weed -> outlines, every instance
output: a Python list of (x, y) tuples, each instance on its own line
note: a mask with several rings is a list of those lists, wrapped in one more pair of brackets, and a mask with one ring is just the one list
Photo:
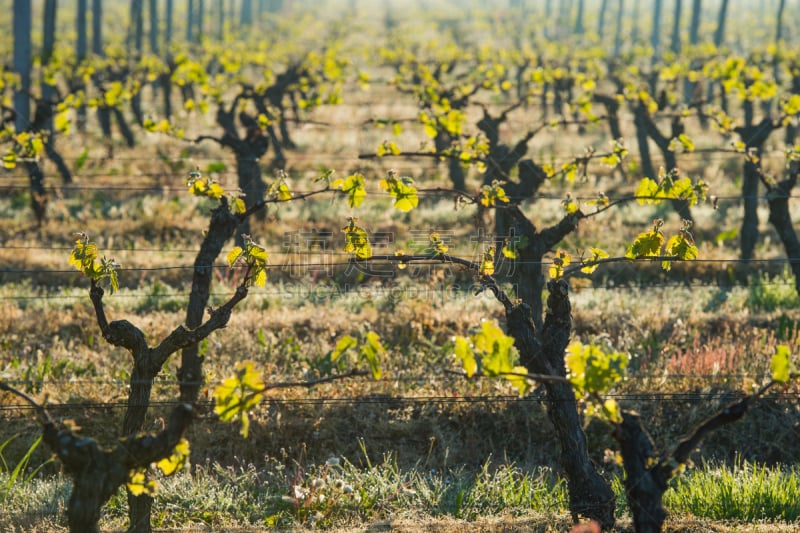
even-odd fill
[(774, 520), (794, 522), (800, 519), (800, 470), (793, 466), (788, 468), (772, 467), (748, 462), (738, 459), (731, 468), (713, 464), (692, 471), (676, 480), (673, 489), (664, 494), (665, 505), (675, 512), (719, 520), (733, 520), (751, 522), (763, 520)]
[(780, 276), (772, 278), (766, 273), (751, 276), (749, 284), (746, 306), (752, 310), (769, 312), (781, 309), (793, 309), (800, 308), (800, 297), (795, 289), (793, 277), (787, 267)]
[(156, 279), (150, 286), (141, 302), (135, 308), (136, 312), (145, 314), (154, 311), (177, 312), (183, 308), (185, 304), (172, 288)]
[(54, 460), (49, 459), (35, 468), (28, 469), (29, 462), (33, 453), (42, 441), (41, 435), (34, 441), (12, 470), (3, 454), (3, 450), (18, 436), (15, 435), (4, 441), (0, 446), (0, 476), (0, 497), (5, 497), (17, 483), (24, 484), (29, 483), (44, 466)]

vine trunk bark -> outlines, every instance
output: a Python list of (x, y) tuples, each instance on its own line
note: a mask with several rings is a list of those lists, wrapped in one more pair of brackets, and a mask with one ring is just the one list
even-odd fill
[[(565, 383), (545, 382), (547, 413), (554, 427), (561, 448), (560, 461), (568, 480), (570, 510), (575, 521), (580, 515), (595, 520), (606, 530), (614, 526), (615, 498), (613, 491), (595, 469), (589, 457), (586, 439), (580, 420), (574, 391), (570, 385)], [(509, 334), (514, 338), (521, 357), (521, 362), (530, 372), (561, 377), (566, 377), (564, 353), (571, 334), (572, 321), (567, 282), (562, 280), (548, 282), (547, 312), (542, 329), (537, 330), (528, 304), (506, 305), (506, 316)]]

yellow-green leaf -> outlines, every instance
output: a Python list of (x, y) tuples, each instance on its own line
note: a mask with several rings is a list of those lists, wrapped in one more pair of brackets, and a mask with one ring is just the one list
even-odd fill
[(14, 169), (16, 167), (17, 161), (16, 153), (10, 150), (3, 156), (3, 165), (5, 169), (10, 170)]
[(531, 390), (531, 383), (524, 375), (528, 373), (528, 370), (522, 366), (515, 366), (509, 374), (504, 375), (504, 377), (518, 392), (520, 397), (525, 395)]
[(248, 433), (249, 423), (247, 412), (261, 401), (264, 385), (259, 374), (255, 369), (254, 363), (247, 361), (237, 363), (234, 375), (226, 379), (214, 390), (215, 412), (224, 423), (238, 419), (243, 423), (240, 432), (246, 439)]
[(235, 245), (225, 258), (230, 268), (232, 268), (237, 261), (242, 255), (245, 251), (240, 247)]
[(363, 175), (359, 173), (355, 173), (344, 179), (340, 178), (336, 180), (332, 183), (333, 188), (340, 188), (347, 196), (350, 207), (358, 207), (364, 200), (367, 194), (365, 186), (365, 181)]
[(380, 187), (388, 192), (394, 199), (393, 206), (401, 212), (407, 212), (417, 207), (419, 200), (416, 187), (414, 185), (413, 179), (409, 177), (398, 177), (395, 171), (390, 171), (388, 177), (380, 181)]
[(480, 275), (490, 276), (494, 274), (495, 268), (494, 262), (495, 250), (493, 246), (491, 246), (483, 253), (483, 258), (480, 264), (479, 271)]
[(478, 367), (476, 360), (468, 339), (458, 335), (455, 340), (454, 352), (457, 360), (461, 362), (462, 367), (467, 377), (470, 378), (474, 375)]
[(182, 438), (173, 450), (171, 455), (157, 462), (156, 465), (164, 475), (169, 476), (173, 474), (184, 467), (190, 455), (190, 448), (188, 440), (184, 438)]
[(146, 477), (146, 470), (143, 468), (130, 471), (126, 485), (131, 494), (135, 496), (147, 495), (154, 496), (157, 491), (157, 483), (153, 480), (148, 480)]
[(788, 346), (789, 345), (781, 344), (776, 347), (776, 351), (771, 360), (771, 374), (773, 380), (779, 383), (786, 383), (790, 380), (791, 374), (791, 352)]
[(591, 257), (581, 262), (583, 263), (590, 263), (581, 268), (581, 272), (588, 274), (593, 273), (597, 269), (599, 265), (595, 263), (596, 261), (610, 257), (608, 253), (601, 249), (593, 247), (590, 247), (589, 251), (592, 254)]
[(357, 339), (349, 335), (344, 335), (339, 338), (335, 347), (330, 356), (331, 362), (336, 362), (342, 354), (351, 349), (357, 347)]
[(372, 257), (372, 250), (366, 230), (356, 225), (357, 217), (350, 217), (348, 225), (341, 230), (345, 233), (345, 246), (344, 251), (353, 254), (358, 260), (365, 260)]

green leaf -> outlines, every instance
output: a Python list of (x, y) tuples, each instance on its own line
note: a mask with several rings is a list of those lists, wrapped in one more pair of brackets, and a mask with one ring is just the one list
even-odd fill
[(735, 239), (739, 236), (739, 232), (738, 228), (732, 228), (732, 229), (720, 232), (715, 236), (715, 241), (718, 245), (722, 245), (726, 241)]
[(9, 150), (3, 157), (3, 165), (5, 169), (10, 170), (16, 168), (17, 158), (16, 154), (13, 150)]
[[(522, 366), (515, 366), (510, 373), (503, 376), (518, 392), (520, 397), (525, 395), (531, 390), (531, 383), (524, 375), (528, 373), (528, 370)], [(517, 374), (523, 374), (521, 375), (515, 375)]]
[(69, 263), (74, 266), (86, 276), (94, 281), (98, 283), (108, 280), (109, 289), (112, 294), (119, 289), (118, 278), (116, 270), (118, 264), (112, 259), (107, 259), (105, 256), (98, 260), (98, 252), (96, 244), (90, 241), (88, 236), (84, 233), (78, 233), (78, 238), (75, 242), (75, 245), (69, 256)]
[(332, 187), (340, 189), (347, 195), (349, 204), (352, 208), (357, 207), (363, 202), (367, 194), (365, 186), (365, 181), (363, 175), (359, 173), (355, 173), (344, 179), (340, 178), (332, 182)]
[(695, 245), (690, 235), (685, 231), (681, 231), (676, 235), (672, 236), (667, 242), (666, 249), (667, 254), (675, 256), (679, 259), (687, 261), (698, 259), (698, 249)]
[(387, 191), (394, 199), (394, 207), (400, 211), (407, 212), (417, 207), (419, 200), (416, 187), (414, 185), (413, 179), (409, 177), (397, 177), (396, 172), (390, 171), (388, 177), (380, 181), (380, 188)]
[(592, 273), (598, 268), (599, 264), (590, 264), (599, 260), (604, 259), (609, 257), (608, 253), (601, 249), (593, 247), (590, 247), (589, 251), (592, 254), (591, 257), (583, 261), (582, 260), (582, 264), (589, 263), (588, 265), (581, 268), (581, 272), (588, 274)]
[(336, 346), (330, 356), (331, 362), (336, 362), (341, 355), (352, 348), (356, 348), (358, 343), (356, 338), (349, 335), (342, 335), (337, 342)]
[(237, 197), (238, 198), (233, 199), (232, 204), (232, 209), (233, 213), (240, 214), (244, 214), (246, 211), (246, 206), (243, 200)]
[(245, 247), (234, 246), (231, 251), (227, 254), (226, 258), (229, 268), (233, 268), (237, 262), (243, 262), (247, 267), (248, 276), (243, 282), (245, 286), (255, 285), (262, 288), (265, 285), (267, 277), (268, 261), (268, 253), (264, 247), (256, 243), (247, 235), (242, 234)]
[(370, 331), (366, 334), (360, 349), (360, 355), (368, 362), (373, 379), (377, 380), (382, 377), (382, 368), (381, 368), (379, 356), (385, 352), (385, 348), (380, 341), (379, 335), (374, 332)]
[(493, 246), (489, 246), (483, 254), (483, 258), (480, 264), (479, 269), (479, 275), (489, 276), (493, 275), (495, 270), (494, 260), (495, 254), (495, 250)]
[(188, 460), (190, 455), (190, 449), (188, 439), (182, 438), (173, 450), (170, 456), (162, 459), (156, 463), (157, 468), (159, 468), (164, 475), (169, 476), (173, 474), (184, 467)]
[(449, 251), (449, 247), (443, 242), (439, 233), (437, 232), (432, 232), (429, 236), (430, 246), (424, 251), (427, 253), (439, 255), (441, 254), (445, 254)]
[(438, 134), (438, 130), (435, 124), (431, 123), (425, 123), (424, 126), (424, 131), (425, 135), (432, 139), (436, 137)]
[(402, 153), (395, 141), (384, 140), (382, 144), (378, 146), (376, 154), (379, 157), (383, 157), (387, 155), (399, 155)]
[(471, 347), (470, 341), (466, 338), (458, 335), (455, 340), (454, 352), (457, 360), (461, 362), (462, 367), (467, 377), (470, 378), (474, 375), (478, 368), (478, 364)]
[(635, 240), (626, 253), (628, 259), (634, 259), (646, 257), (655, 257), (661, 255), (661, 251), (664, 241), (664, 237), (658, 228), (654, 228), (652, 231), (640, 233)]
[(504, 256), (509, 259), (518, 259), (520, 254), (520, 250), (525, 249), (529, 243), (529, 238), (525, 235), (517, 236), (505, 241), (501, 251)]
[(566, 213), (571, 215), (578, 212), (579, 208), (578, 204), (573, 200), (569, 194), (564, 200), (562, 200), (561, 204)]
[(784, 344), (776, 346), (776, 351), (771, 360), (771, 370), (772, 378), (775, 382), (782, 383), (787, 383), (791, 377), (791, 352), (789, 346)]
[(220, 199), (226, 194), (224, 189), (216, 181), (209, 177), (203, 177), (198, 170), (191, 172), (187, 181), (187, 185), (191, 194), (197, 196), (206, 197), (214, 199)]
[(640, 181), (634, 194), (638, 198), (637, 201), (641, 205), (648, 204), (658, 203), (659, 200), (655, 198), (659, 195), (661, 189), (655, 181), (646, 177)]
[(551, 279), (558, 279), (562, 277), (564, 269), (571, 263), (571, 255), (564, 250), (558, 250), (551, 266), (548, 272)]
[(255, 369), (254, 363), (247, 361), (237, 363), (234, 375), (226, 379), (214, 391), (213, 396), (215, 400), (215, 412), (224, 423), (239, 419), (242, 425), (240, 432), (245, 439), (248, 434), (249, 424), (248, 411), (262, 401), (264, 388), (264, 384), (259, 374)]
[(514, 339), (504, 333), (500, 327), (492, 321), (483, 321), (480, 332), (470, 337), (475, 349), (481, 356), (481, 366), (485, 375), (490, 376), (497, 376), (503, 373), (512, 372), (515, 365), (516, 350), (514, 348)]
[(620, 409), (617, 401), (612, 398), (607, 398), (603, 403), (603, 411), (606, 419), (615, 424), (622, 423), (622, 417)]
[(69, 256), (69, 264), (74, 266), (79, 270), (85, 273), (94, 263), (98, 256), (98, 250), (96, 244), (90, 241), (88, 235), (83, 233), (79, 233), (74, 247)]
[(144, 495), (153, 496), (157, 493), (157, 483), (153, 480), (148, 480), (146, 476), (146, 469), (143, 468), (129, 471), (129, 477), (126, 483), (127, 488), (133, 496), (139, 496)]
[(678, 139), (686, 152), (693, 152), (695, 149), (695, 144), (685, 133), (681, 133), (678, 138)]
[(501, 182), (494, 180), (491, 185), (483, 185), (481, 189), (480, 202), (483, 206), (488, 207), (495, 206), (498, 202), (507, 203), (510, 201), (501, 183)]
[(341, 229), (345, 234), (345, 246), (344, 251), (353, 255), (356, 259), (363, 260), (369, 259), (372, 255), (372, 250), (366, 230), (356, 225), (357, 217), (349, 217), (349, 225)]
[[(286, 184), (285, 178), (281, 177), (280, 179), (271, 185), (269, 191), (269, 195), (283, 202), (288, 201), (292, 199), (292, 194), (287, 183)], [(283, 176), (282, 171), (281, 174)]]
[(231, 250), (226, 257), (226, 260), (230, 268), (232, 268), (239, 258), (244, 254), (244, 250), (238, 246), (234, 246)]
[(472, 377), (481, 369), (483, 375), (490, 377), (503, 377), (523, 395), (530, 389), (530, 383), (525, 376), (529, 373), (525, 367), (515, 365), (518, 357), (513, 338), (505, 334), (499, 326), (493, 321), (483, 321), (479, 330), (467, 338), (458, 335), (454, 340), (454, 353), (457, 361), (459, 361), (467, 377)]
[(595, 345), (584, 345), (577, 340), (568, 346), (565, 358), (565, 363), (569, 373), (568, 377), (577, 394), (603, 394), (607, 392), (623, 379), (629, 356), (620, 352), (607, 353)]

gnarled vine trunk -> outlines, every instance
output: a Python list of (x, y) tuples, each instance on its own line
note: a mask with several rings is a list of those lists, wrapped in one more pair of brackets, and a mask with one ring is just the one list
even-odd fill
[[(596, 520), (605, 529), (614, 526), (615, 498), (613, 491), (595, 469), (589, 457), (585, 435), (580, 420), (574, 391), (569, 384), (561, 382), (544, 382), (548, 417), (554, 426), (561, 449), (560, 462), (568, 479), (570, 511), (576, 521), (579, 515)], [(541, 330), (535, 326), (530, 307), (526, 304), (511, 305), (509, 301), (504, 303), (509, 334), (515, 339), (515, 344), (520, 353), (521, 362), (530, 372), (547, 375), (565, 377), (564, 353), (571, 334), (572, 320), (567, 284), (564, 280), (550, 281), (548, 286), (547, 313)]]

